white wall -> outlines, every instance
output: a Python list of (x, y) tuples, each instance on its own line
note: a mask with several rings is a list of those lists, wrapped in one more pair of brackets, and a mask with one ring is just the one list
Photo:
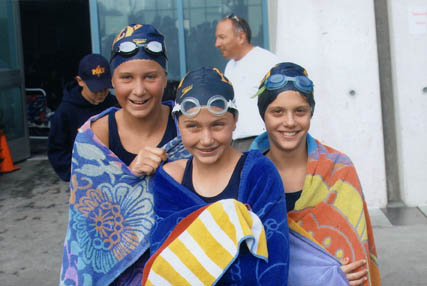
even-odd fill
[[(315, 84), (315, 93), (316, 107), (312, 121), (310, 133), (321, 141), (347, 154), (353, 161), (358, 172), (368, 205), (372, 208), (385, 207), (387, 203), (384, 158), (384, 149), (381, 113), (375, 22), (373, 0), (348, 1), (334, 0), (313, 1), (307, 0), (278, 0), (276, 35), (276, 47), (272, 47), (283, 60), (297, 63), (305, 67)], [(355, 95), (349, 95), (352, 90)]]
[(402, 199), (409, 206), (427, 205), (427, 151), (427, 91), (422, 92), (427, 85), (427, 0), (395, 0), (389, 2), (389, 12), (392, 70), (394, 95), (396, 115), (396, 126), (401, 193)]

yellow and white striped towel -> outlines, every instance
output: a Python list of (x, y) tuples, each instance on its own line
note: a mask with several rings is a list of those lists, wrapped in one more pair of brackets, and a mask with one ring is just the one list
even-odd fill
[(233, 199), (227, 199), (213, 203), (190, 214), (179, 223), (156, 253), (148, 261), (144, 270), (143, 286), (156, 285), (214, 285), (228, 268), (239, 254), (240, 243), (245, 241), (251, 254), (268, 262), (268, 252), (265, 232), (263, 224), (257, 215), (251, 211), (242, 203)]

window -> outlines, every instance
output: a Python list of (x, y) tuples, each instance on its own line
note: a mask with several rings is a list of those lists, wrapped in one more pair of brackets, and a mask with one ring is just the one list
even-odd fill
[(122, 28), (129, 24), (152, 24), (165, 36), (169, 62), (168, 66), (169, 72), (168, 78), (177, 80), (184, 76), (186, 72), (202, 66), (213, 66), (223, 70), (227, 61), (215, 47), (215, 33), (217, 21), (232, 13), (247, 19), (252, 31), (252, 44), (268, 48), (265, 43), (269, 42), (267, 35), (263, 35), (268, 21), (263, 16), (266, 9), (266, 0), (145, 0), (96, 0), (96, 9), (91, 9), (91, 17), (99, 20), (92, 26), (92, 30), (99, 29), (92, 33), (92, 37), (97, 36), (92, 40), (94, 44), (93, 51), (101, 53), (109, 59), (113, 39)]

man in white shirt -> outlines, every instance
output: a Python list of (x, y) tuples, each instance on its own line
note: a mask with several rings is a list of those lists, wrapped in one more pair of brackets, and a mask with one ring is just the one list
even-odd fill
[(251, 45), (251, 30), (246, 20), (233, 14), (224, 18), (218, 23), (216, 30), (216, 41), (215, 45), (221, 52), (224, 57), (230, 59), (225, 68), (224, 75), (232, 82), (235, 94), (236, 103), (239, 110), (239, 117), (236, 129), (233, 134), (233, 146), (242, 151), (246, 151), (249, 147), (254, 137), (265, 131), (264, 124), (258, 113), (257, 104), (257, 98), (252, 98), (256, 93), (260, 83), (266, 74), (273, 66), (281, 61), (276, 55), (260, 47)]

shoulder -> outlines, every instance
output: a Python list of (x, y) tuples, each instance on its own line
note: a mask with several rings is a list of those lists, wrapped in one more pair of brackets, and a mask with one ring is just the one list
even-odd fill
[(180, 159), (182, 160), (178, 160), (171, 162), (169, 162), (163, 165), (163, 170), (168, 174), (176, 181), (180, 183), (182, 183), (182, 181), (184, 174), (185, 169), (188, 159)]
[(255, 46), (253, 50), (254, 52), (255, 53), (256, 53), (268, 56), (277, 57), (277, 55), (276, 55), (272, 52), (266, 49), (262, 48), (258, 46)]
[(51, 119), (52, 124), (62, 124), (68, 122), (68, 123), (72, 122), (78, 112), (78, 108), (71, 103), (62, 101), (64, 102), (61, 102), (57, 109), (56, 109), (54, 114)]
[(233, 71), (235, 64), (235, 60), (232, 59), (228, 61), (225, 67), (224, 71), (224, 75), (226, 76), (230, 75), (228, 74)]
[(100, 116), (91, 122), (91, 127), (92, 131), (97, 138), (106, 146), (109, 146), (109, 142), (108, 138), (109, 138), (108, 117), (110, 113), (111, 112), (104, 112), (100, 114)]
[(326, 159), (330, 160), (336, 164), (340, 163), (344, 166), (353, 166), (353, 163), (349, 156), (342, 152), (330, 146), (324, 144), (310, 136), (307, 136), (307, 141), (309, 148), (309, 155), (311, 159), (318, 160), (322, 156)]
[(256, 46), (254, 49), (254, 51), (257, 55), (261, 57), (265, 60), (267, 60), (267, 63), (271, 65), (274, 65), (280, 62), (280, 58), (275, 54), (270, 51), (260, 47)]

